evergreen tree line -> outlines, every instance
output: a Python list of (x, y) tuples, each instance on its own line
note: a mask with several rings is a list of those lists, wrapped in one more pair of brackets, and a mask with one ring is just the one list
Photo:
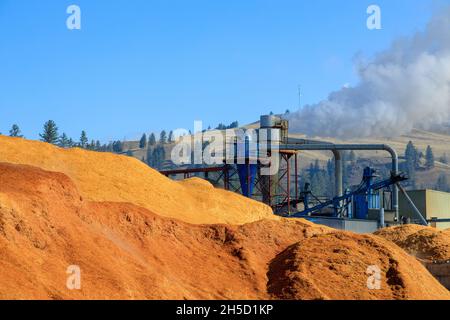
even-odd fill
[[(425, 170), (429, 170), (435, 167), (435, 156), (433, 150), (431, 146), (426, 147), (425, 154), (418, 149), (413, 143), (412, 141), (409, 141), (405, 150), (404, 156), (405, 160), (402, 170), (408, 174), (409, 179), (407, 183), (410, 188), (415, 189), (417, 188), (417, 177), (416, 172), (423, 169)], [(450, 186), (448, 182), (446, 174), (441, 174), (438, 178), (434, 189), (444, 191), (450, 191)], [(437, 160), (442, 163), (448, 164), (449, 160), (446, 153)]]
[[(139, 149), (147, 149), (146, 159), (144, 156), (141, 160), (146, 163), (150, 166), (157, 169), (161, 169), (166, 161), (166, 151), (164, 147), (165, 144), (169, 144), (175, 142), (175, 138), (172, 130), (168, 135), (166, 130), (162, 130), (157, 141), (155, 133), (151, 133), (148, 137), (146, 133), (143, 134), (139, 142)], [(237, 120), (227, 126), (221, 123), (216, 127), (216, 130), (222, 130), (238, 128), (240, 126)], [(209, 126), (208, 129), (203, 131), (211, 130), (211, 126)], [(192, 134), (190, 130), (188, 134)]]
[[(233, 122), (229, 125), (228, 126), (222, 123), (219, 124), (216, 128), (216, 130), (221, 130), (234, 129), (239, 127), (239, 125), (238, 121), (235, 121)], [(212, 128), (208, 127), (208, 131), (209, 130)]]
[(147, 149), (147, 158), (146, 163), (151, 167), (157, 169), (162, 169), (164, 163), (166, 159), (166, 153), (165, 149), (163, 145), (158, 145), (154, 147), (152, 147)]
[[(59, 129), (54, 120), (50, 120), (44, 123), (42, 132), (39, 135), (41, 141), (53, 144), (60, 147), (65, 148), (71, 148), (76, 147), (91, 150), (109, 152), (114, 152), (119, 153), (123, 151), (122, 141), (117, 141), (111, 142), (107, 144), (101, 144), (99, 140), (89, 140), (86, 131), (81, 132), (78, 142), (71, 138), (64, 132), (61, 134), (59, 133)], [(18, 125), (14, 123), (9, 131), (9, 136), (14, 137), (24, 138)]]
[[(408, 171), (412, 171), (422, 168), (421, 163), (423, 158), (425, 161), (425, 169), (431, 169), (435, 167), (435, 159), (434, 154), (432, 148), (428, 145), (426, 149), (425, 154), (421, 151), (414, 145), (412, 141), (409, 141), (406, 147), (404, 155), (406, 168)], [(444, 155), (441, 160), (445, 161), (446, 155)]]
[(173, 131), (170, 131), (168, 135), (166, 130), (162, 130), (159, 135), (159, 139), (157, 141), (155, 133), (151, 133), (148, 137), (146, 133), (143, 134), (139, 142), (139, 149), (147, 149), (146, 157), (142, 157), (142, 161), (146, 163), (151, 167), (157, 169), (162, 169), (164, 163), (166, 159), (166, 151), (164, 145), (169, 144), (174, 142), (174, 136)]
[(303, 181), (303, 185), (309, 183), (311, 188), (311, 192), (316, 196), (321, 196), (332, 197), (334, 188), (334, 163), (330, 159), (327, 163), (326, 167), (322, 168), (318, 159), (317, 158), (314, 162), (310, 163), (309, 168), (304, 171), (300, 178), (300, 181)]
[[(335, 187), (335, 166), (334, 159), (329, 159), (324, 167), (321, 167), (318, 158), (315, 161), (310, 163), (309, 168), (303, 171), (300, 176), (300, 180), (302, 184), (308, 183), (310, 184), (312, 193), (317, 196), (324, 196), (328, 198), (334, 197)], [(354, 151), (341, 153), (343, 166), (342, 169), (343, 181), (344, 187), (349, 185), (350, 178), (354, 167), (358, 159)]]
[(139, 148), (144, 149), (148, 147), (152, 147), (158, 144), (164, 144), (176, 142), (174, 140), (174, 136), (173, 131), (170, 131), (168, 135), (166, 131), (162, 130), (159, 136), (159, 140), (157, 141), (156, 142), (156, 137), (154, 133), (151, 133), (147, 140), (147, 135), (145, 132), (141, 137), (141, 138), (139, 142)]
[[(102, 152), (124, 153), (124, 147), (123, 142), (118, 140), (103, 144), (98, 140), (89, 140), (86, 131), (82, 130), (78, 142), (71, 138), (65, 133), (60, 134), (59, 129), (54, 120), (50, 120), (44, 123), (42, 132), (39, 135), (41, 141), (55, 145), (64, 148), (71, 148), (75, 147)], [(161, 168), (161, 167), (165, 160), (166, 153), (163, 145), (174, 141), (173, 134), (171, 130), (168, 135), (164, 129), (160, 134), (158, 142), (154, 133), (151, 133), (148, 138), (146, 134), (143, 135), (139, 143), (140, 148), (145, 148), (150, 147), (147, 152), (147, 160), (145, 161), (149, 165), (155, 168)], [(9, 136), (14, 137), (24, 138), (18, 125), (14, 123), (9, 132)], [(133, 156), (132, 152), (128, 151), (126, 155)]]

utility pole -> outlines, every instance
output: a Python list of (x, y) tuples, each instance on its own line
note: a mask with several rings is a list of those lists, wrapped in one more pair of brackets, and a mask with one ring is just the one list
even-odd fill
[(301, 100), (302, 96), (301, 89), (301, 85), (298, 85), (298, 107), (300, 110), (301, 106)]

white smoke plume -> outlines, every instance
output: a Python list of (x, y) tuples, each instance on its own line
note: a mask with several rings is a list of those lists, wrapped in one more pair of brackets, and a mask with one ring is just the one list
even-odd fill
[(358, 85), (342, 89), (329, 95), (328, 99), (313, 105), (306, 105), (298, 111), (289, 115), (290, 125), (293, 131), (313, 136), (334, 136), (343, 138), (356, 137), (377, 137), (396, 136), (410, 132), (414, 128), (430, 129), (450, 122), (450, 6), (434, 15), (424, 31), (407, 38), (397, 39), (386, 52), (379, 53), (370, 63), (358, 63), (357, 68), (360, 80)]

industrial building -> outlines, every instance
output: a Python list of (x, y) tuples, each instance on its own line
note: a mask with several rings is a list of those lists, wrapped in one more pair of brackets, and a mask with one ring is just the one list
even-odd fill
[[(230, 160), (226, 155), (222, 164), (214, 166), (199, 166), (161, 171), (167, 177), (181, 175), (185, 178), (195, 175), (203, 174), (207, 179), (215, 175), (217, 184), (228, 190), (240, 193), (246, 196), (265, 203), (273, 208), (275, 214), (291, 218), (302, 218), (332, 227), (361, 233), (372, 232), (381, 227), (400, 223), (409, 217), (411, 222), (428, 226), (430, 218), (438, 218), (437, 222), (442, 228), (446, 222), (441, 219), (450, 218), (450, 196), (445, 200), (425, 191), (425, 201), (418, 195), (411, 199), (400, 184), (408, 178), (399, 169), (398, 155), (393, 148), (385, 144), (334, 144), (323, 141), (290, 138), (288, 132), (289, 122), (273, 115), (263, 115), (260, 121), (260, 132), (270, 128), (269, 141), (256, 140), (257, 144), (271, 145), (270, 141), (277, 141), (277, 149), (264, 149), (263, 156), (258, 148), (256, 154), (246, 149), (246, 142), (226, 141), (227, 146), (232, 145), (234, 149), (242, 148), (246, 151)], [(303, 185), (299, 178), (298, 167), (299, 155), (300, 151), (328, 151), (334, 155), (334, 196), (328, 199), (320, 198), (311, 193), (309, 184)], [(391, 158), (391, 171), (389, 177), (379, 177), (374, 169), (369, 167), (364, 169), (362, 180), (360, 184), (344, 190), (342, 172), (343, 168), (342, 151), (385, 151)], [(267, 163), (260, 161), (261, 156), (273, 158), (274, 154), (279, 164), (277, 173), (268, 176), (261, 173), (267, 167)], [(402, 200), (399, 204), (400, 191)], [(420, 206), (414, 205), (415, 200)], [(420, 210), (426, 212), (421, 215)]]
[[(429, 222), (431, 226), (443, 229), (450, 228), (450, 193), (427, 189), (425, 190), (419, 190), (407, 191), (407, 193), (423, 216)], [(412, 209), (408, 204), (407, 200), (402, 193), (399, 198), (399, 211), (400, 217), (404, 217), (410, 221), (415, 223), (415, 215)]]

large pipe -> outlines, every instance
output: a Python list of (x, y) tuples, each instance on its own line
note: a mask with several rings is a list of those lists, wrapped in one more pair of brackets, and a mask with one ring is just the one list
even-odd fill
[(335, 164), (335, 193), (336, 197), (341, 197), (343, 194), (343, 171), (342, 173), (343, 168), (341, 152), (337, 150), (332, 150), (334, 156)]
[[(347, 151), (351, 150), (356, 151), (368, 151), (372, 150), (377, 151), (386, 151), (390, 153), (392, 160), (392, 170), (393, 174), (399, 174), (398, 159), (398, 154), (393, 148), (388, 145), (384, 144), (337, 144), (325, 143), (321, 144), (297, 143), (294, 142), (294, 144), (290, 144), (280, 145), (280, 150), (287, 150), (310, 151)], [(393, 185), (393, 207), (397, 221), (399, 221), (398, 192), (398, 188), (397, 185)], [(336, 167), (336, 181), (338, 177), (337, 169)], [(339, 182), (340, 185), (342, 189), (342, 183)], [(291, 142), (292, 140), (288, 141)], [(342, 170), (341, 175), (342, 177)]]
[(380, 212), (379, 210), (379, 222), (380, 228), (385, 228), (385, 217), (384, 200), (384, 193), (383, 189), (380, 189), (379, 192)]
[[(334, 193), (335, 197), (339, 197), (343, 196), (344, 192), (343, 187), (343, 169), (342, 156), (340, 150), (328, 150), (333, 152), (335, 164), (335, 188)], [(304, 145), (306, 144), (311, 145), (328, 145), (332, 144), (330, 142), (315, 140), (306, 139), (292, 138), (288, 138), (287, 144)]]

